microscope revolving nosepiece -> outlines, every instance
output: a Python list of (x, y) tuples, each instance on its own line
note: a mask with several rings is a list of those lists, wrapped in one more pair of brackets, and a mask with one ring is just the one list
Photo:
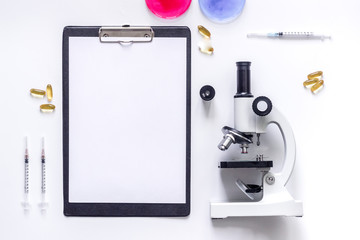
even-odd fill
[(221, 142), (219, 143), (218, 148), (223, 151), (227, 150), (233, 143), (241, 144), (245, 144), (252, 143), (252, 135), (248, 135), (241, 132), (233, 128), (226, 126), (225, 125), (222, 129), (224, 136)]

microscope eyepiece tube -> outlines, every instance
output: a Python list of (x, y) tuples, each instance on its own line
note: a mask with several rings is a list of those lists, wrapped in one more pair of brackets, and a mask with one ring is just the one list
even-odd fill
[(252, 93), (251, 95), (250, 74), (250, 68), (251, 62), (246, 61), (242, 61), (240, 62), (236, 62), (237, 70), (237, 92), (235, 96), (235, 98), (242, 97), (253, 97)]
[(237, 70), (237, 92), (234, 97), (234, 126), (237, 130), (247, 134), (252, 134), (256, 132), (256, 116), (252, 109), (253, 95), (251, 94), (250, 75), (250, 68), (251, 62), (245, 61), (236, 62)]

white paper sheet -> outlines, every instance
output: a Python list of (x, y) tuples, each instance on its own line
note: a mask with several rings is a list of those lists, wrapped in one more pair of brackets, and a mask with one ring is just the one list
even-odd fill
[(69, 202), (172, 203), (185, 203), (186, 184), (186, 162), (185, 158), (186, 130), (186, 38), (154, 38), (152, 43), (135, 43), (129, 46), (124, 46), (114, 43), (100, 43), (98, 37), (71, 37), (69, 43)]

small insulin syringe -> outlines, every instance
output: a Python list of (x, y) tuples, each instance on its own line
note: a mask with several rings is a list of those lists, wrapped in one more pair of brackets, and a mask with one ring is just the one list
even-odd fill
[(24, 165), (24, 171), (25, 169), (24, 176), (24, 200), (22, 203), (24, 210), (26, 210), (30, 209), (29, 198), (29, 159), (28, 144), (28, 140), (26, 136), (25, 141), (25, 146)]
[(45, 149), (44, 144), (45, 146), (44, 140), (44, 136), (42, 139), (42, 143), (41, 160), (41, 169), (42, 167), (41, 175), (42, 179), (41, 184), (41, 202), (39, 205), (40, 209), (43, 211), (45, 211), (48, 206), (48, 204), (46, 201), (46, 174)]
[(321, 34), (316, 34), (313, 32), (272, 32), (270, 33), (248, 33), (247, 36), (249, 38), (255, 37), (270, 38), (292, 39), (321, 39), (319, 40), (330, 39), (331, 37), (332, 36)]

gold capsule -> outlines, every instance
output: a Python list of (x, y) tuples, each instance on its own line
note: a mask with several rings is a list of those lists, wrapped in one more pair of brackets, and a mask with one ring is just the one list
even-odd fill
[(323, 73), (322, 71), (315, 71), (317, 72), (310, 73), (308, 76), (308, 78), (309, 80), (317, 78), (320, 79), (322, 77)]
[(310, 87), (320, 81), (318, 80), (320, 79), (315, 78), (313, 79), (307, 80), (303, 82), (304, 87), (310, 88), (308, 87)]
[(44, 104), (40, 105), (40, 110), (43, 112), (53, 112), (55, 109), (55, 105), (51, 104)]
[(198, 25), (198, 30), (199, 32), (203, 37), (210, 38), (211, 34), (210, 31), (203, 26), (202, 25)]
[(43, 98), (45, 96), (46, 92), (44, 90), (36, 89), (30, 89), (30, 94), (34, 97)]
[(319, 81), (311, 87), (312, 94), (313, 93), (315, 94), (322, 89), (324, 85), (324, 80), (321, 80)]
[(48, 84), (46, 88), (47, 99), (49, 103), (50, 102), (51, 102), (53, 98), (53, 92), (51, 84)]
[(200, 52), (210, 55), (212, 55), (214, 51), (214, 48), (212, 47), (199, 47)]

